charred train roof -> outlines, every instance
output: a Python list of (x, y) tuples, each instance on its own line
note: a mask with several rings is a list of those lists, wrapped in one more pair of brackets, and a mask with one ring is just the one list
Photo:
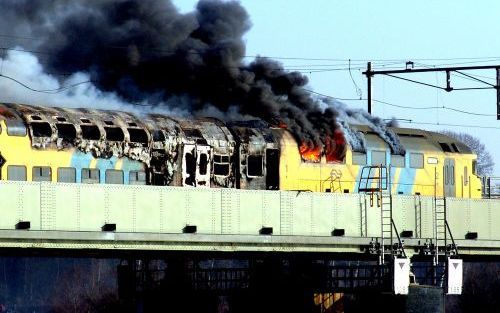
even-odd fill
[[(146, 114), (139, 116), (126, 112), (89, 109), (76, 109), (52, 107), (46, 107), (18, 104), (0, 104), (0, 119), (5, 120), (8, 135), (23, 136), (29, 132), (33, 146), (41, 148), (55, 146), (59, 148), (63, 145), (70, 143), (85, 151), (92, 151), (99, 157), (120, 156), (125, 155), (149, 163), (150, 150), (175, 145), (179, 143), (208, 144), (213, 147), (215, 153), (232, 154), (236, 142), (248, 144), (248, 150), (261, 151), (266, 148), (277, 147), (279, 141), (270, 125), (260, 120), (226, 123), (214, 118), (182, 119), (159, 114)], [(436, 148), (446, 152), (472, 154), (470, 148), (455, 139), (448, 136), (433, 132), (415, 129), (403, 128), (391, 128), (401, 139), (411, 137), (424, 139)], [(353, 125), (356, 129), (364, 134), (376, 134), (366, 126), (360, 125)], [(67, 133), (63, 139), (62, 132), (71, 132), (70, 127), (74, 127), (74, 142), (68, 142), (72, 135)], [(115, 142), (111, 146), (108, 142)]]

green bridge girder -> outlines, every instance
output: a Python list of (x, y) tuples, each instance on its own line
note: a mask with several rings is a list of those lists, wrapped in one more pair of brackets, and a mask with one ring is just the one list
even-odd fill
[[(322, 252), (366, 253), (371, 245), (380, 235), (380, 209), (370, 205), (369, 195), (359, 194), (319, 193), (299, 191), (270, 191), (172, 187), (46, 183), (0, 181), (1, 212), (0, 227), (0, 248), (95, 249), (115, 250), (188, 251)], [(487, 255), (500, 255), (500, 200), (447, 198), (448, 221), (460, 254)], [(412, 231), (413, 237), (403, 238), (407, 254), (414, 254), (433, 238), (433, 197), (393, 195), (393, 217), (399, 232)], [(115, 224), (116, 231), (102, 231), (104, 224)], [(196, 226), (196, 233), (182, 233), (187, 225)], [(20, 222), (29, 222), (29, 230), (15, 228)], [(477, 240), (465, 239), (466, 233), (477, 232)], [(344, 236), (332, 236), (333, 229), (343, 229)], [(260, 235), (262, 228), (272, 229), (272, 235)]]

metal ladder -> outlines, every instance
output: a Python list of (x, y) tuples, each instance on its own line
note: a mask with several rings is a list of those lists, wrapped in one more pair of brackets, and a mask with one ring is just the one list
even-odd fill
[[(362, 168), (358, 189), (358, 193), (366, 193), (370, 194), (370, 206), (374, 206), (374, 197), (376, 197), (376, 205), (381, 209), (381, 231), (379, 255), (380, 256), (379, 260), (380, 264), (385, 264), (386, 245), (388, 248), (392, 257), (406, 257), (403, 245), (392, 216), (392, 211), (393, 203), (392, 199), (390, 169), (383, 165), (377, 166), (366, 166)], [(394, 242), (394, 237), (397, 237), (397, 243)]]
[[(434, 263), (437, 265), (439, 262), (439, 255), (443, 255), (447, 256), (454, 255), (458, 255), (458, 250), (453, 237), (451, 230), (447, 221), (447, 201), (445, 191), (445, 185), (443, 179), (443, 195), (438, 197), (437, 190), (437, 183), (438, 179), (437, 168), (435, 171), (434, 203), (434, 237), (435, 241), (434, 245)], [(448, 235), (451, 242), (449, 245)]]

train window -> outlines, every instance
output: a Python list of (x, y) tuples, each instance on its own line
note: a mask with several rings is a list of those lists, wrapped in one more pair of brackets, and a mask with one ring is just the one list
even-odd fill
[(31, 127), (33, 132), (33, 136), (38, 137), (51, 137), (52, 135), (52, 129), (49, 123), (45, 122), (37, 122), (35, 123), (31, 123)]
[(451, 149), (447, 143), (439, 143), (439, 144), (444, 152), (452, 152)]
[(142, 129), (129, 128), (126, 130), (128, 130), (130, 137), (130, 142), (140, 143), (147, 144), (149, 140), (148, 141), (148, 137), (146, 131)]
[(455, 185), (455, 173), (454, 168), (455, 170), (454, 166), (451, 166), (451, 184), (454, 185)]
[(67, 167), (59, 167), (57, 171), (57, 180), (58, 182), (67, 183), (75, 183), (76, 181), (76, 170), (75, 168)]
[(106, 135), (106, 139), (110, 141), (122, 141), (124, 140), (124, 136), (123, 132), (120, 128), (116, 127), (104, 127), (104, 128)]
[(263, 159), (262, 155), (251, 155), (247, 156), (247, 175), (250, 177), (256, 177), (263, 176)]
[(100, 132), (98, 127), (94, 125), (81, 125), (82, 134), (82, 138), (84, 139), (91, 140), (99, 140), (101, 137)]
[(405, 156), (403, 155), (391, 155), (391, 165), (394, 167), (400, 168), (404, 168), (405, 166)]
[(32, 181), (51, 181), (51, 169), (50, 167), (46, 167), (34, 166), (32, 169)]
[(451, 146), (455, 152), (459, 153), (460, 151), (456, 145), (455, 143), (451, 143)]
[(146, 173), (143, 171), (130, 171), (129, 174), (129, 184), (134, 185), (146, 185)]
[(466, 165), (464, 168), (464, 185), (467, 186), (468, 184), (468, 169)]
[(160, 130), (154, 130), (153, 133), (153, 141), (157, 142), (161, 142), (165, 141), (165, 137), (162, 131)]
[(124, 178), (123, 171), (121, 170), (108, 169), (105, 173), (105, 183), (108, 184), (123, 184), (124, 182)]
[(100, 181), (100, 173), (99, 169), (95, 169), (83, 168), (81, 171), (81, 177), (82, 183), (91, 183), (89, 184), (95, 183), (99, 183)]
[(410, 153), (410, 168), (423, 168), (424, 166), (424, 155), (420, 153)]
[(475, 175), (477, 175), (477, 160), (473, 160), (472, 163), (472, 173)]
[(56, 120), (60, 122), (66, 122), (66, 118), (62, 117), (56, 117)]
[(134, 122), (130, 122), (127, 124), (131, 127), (137, 127), (137, 124)]
[(352, 155), (352, 164), (355, 165), (366, 165), (367, 163), (367, 155), (364, 153), (353, 152)]
[(26, 168), (25, 166), (17, 165), (9, 165), (7, 168), (7, 179), (13, 181), (26, 181), (27, 179)]
[(214, 154), (213, 159), (214, 171), (214, 175), (217, 176), (223, 176), (225, 177), (229, 175), (230, 167), (229, 160), (229, 156), (227, 155), (220, 155)]
[(199, 174), (202, 175), (206, 175), (207, 173), (208, 162), (208, 158), (207, 154), (203, 153), (201, 155), (200, 153), (199, 166)]
[(35, 120), (38, 121), (42, 120), (43, 119), (39, 116), (35, 115), (31, 115), (31, 119), (35, 121)]
[(84, 123), (90, 124), (92, 122), (90, 120), (85, 118), (81, 118), (80, 120), (83, 124)]
[(58, 133), (58, 138), (61, 138), (68, 141), (72, 141), (76, 139), (76, 130), (73, 124), (65, 124), (55, 123)]
[(105, 123), (105, 124), (110, 126), (114, 126), (114, 123), (111, 121), (107, 120), (103, 122)]
[(372, 159), (371, 160), (371, 164), (374, 165), (386, 165), (386, 152), (384, 151), (372, 151), (371, 154)]

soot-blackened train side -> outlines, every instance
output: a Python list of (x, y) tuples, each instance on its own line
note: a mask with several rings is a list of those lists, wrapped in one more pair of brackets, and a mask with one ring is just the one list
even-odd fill
[(413, 129), (393, 128), (406, 150), (405, 155), (392, 155), (388, 145), (367, 127), (356, 125), (356, 129), (364, 134), (366, 151), (362, 153), (353, 151), (348, 147), (334, 147), (336, 157), (302, 149), (288, 130), (257, 121), (227, 124), (215, 119), (179, 119), (157, 114), (138, 116), (129, 113), (98, 110), (43, 107), (15, 104), (0, 104), (0, 127), (1, 180), (49, 181), (67, 183), (94, 183), (179, 186), (282, 190), (308, 190), (318, 192), (357, 192), (362, 167), (368, 164), (390, 165), (393, 193), (434, 195), (434, 189), (449, 196), (477, 198), (481, 196), (480, 178), (475, 175), (476, 157), (467, 146), (449, 137), (436, 133)]

